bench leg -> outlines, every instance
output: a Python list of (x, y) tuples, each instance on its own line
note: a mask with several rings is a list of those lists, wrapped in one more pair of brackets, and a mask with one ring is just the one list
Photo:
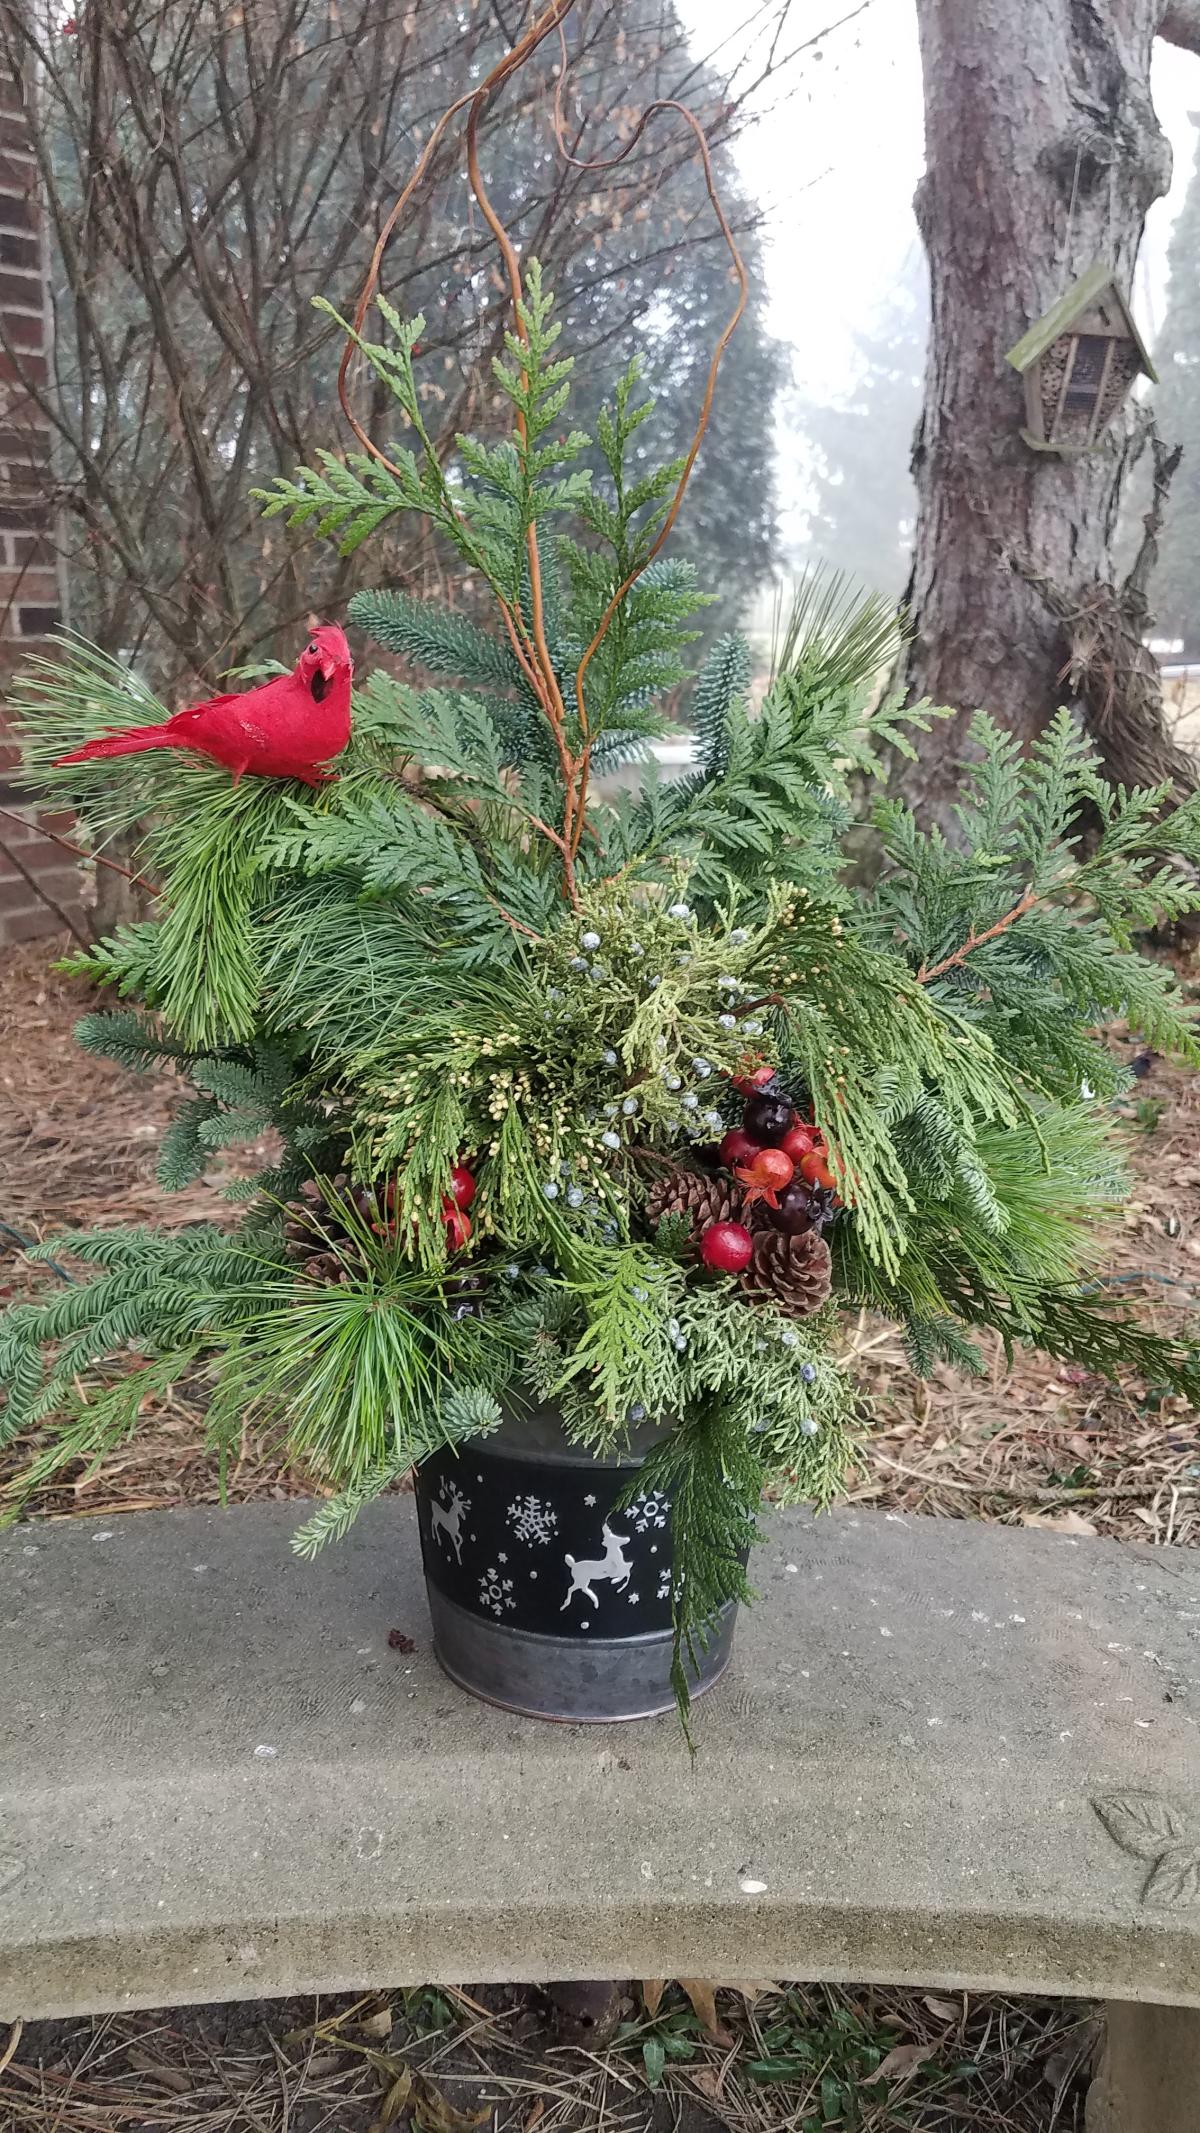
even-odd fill
[(1087, 2104), (1086, 2133), (1200, 2133), (1200, 2011), (1144, 2003), (1108, 2002), (1105, 2009), (1106, 2030)]

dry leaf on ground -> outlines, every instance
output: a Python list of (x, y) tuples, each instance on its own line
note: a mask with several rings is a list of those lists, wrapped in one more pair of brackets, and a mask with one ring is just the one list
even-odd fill
[(936, 2054), (941, 2048), (940, 2039), (920, 2044), (907, 2044), (894, 2047), (886, 2056), (870, 2079), (872, 2084), (884, 2080), (898, 2085), (910, 2079), (917, 2069)]

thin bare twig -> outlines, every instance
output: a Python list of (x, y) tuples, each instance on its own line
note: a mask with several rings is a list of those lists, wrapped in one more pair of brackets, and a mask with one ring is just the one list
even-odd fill
[(91, 945), (86, 936), (57, 900), (26, 866), (7, 841), (0, 837), (0, 852), (9, 862), (37, 899), (48, 909), (85, 949)]
[[(33, 825), (39, 835), (68, 852), (77, 859), (104, 867), (120, 875), (135, 886), (141, 887), (151, 894), (158, 894), (153, 884), (100, 852), (90, 852), (36, 821)], [(31, 826), (25, 817), (4, 806), (0, 806), (0, 816), (24, 827)]]

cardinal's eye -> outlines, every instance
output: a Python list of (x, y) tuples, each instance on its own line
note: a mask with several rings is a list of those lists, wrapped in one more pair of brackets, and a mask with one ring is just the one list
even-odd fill
[(319, 648), (315, 641), (310, 641), (306, 649), (309, 655), (313, 656), (317, 656), (319, 652)]

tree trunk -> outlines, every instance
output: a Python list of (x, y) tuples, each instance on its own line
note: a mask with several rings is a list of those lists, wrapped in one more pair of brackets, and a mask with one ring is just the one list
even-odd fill
[[(1088, 455), (1069, 461), (1025, 445), (1023, 386), (1004, 354), (1086, 268), (1102, 259), (1128, 293), (1147, 208), (1170, 183), (1170, 150), (1154, 114), (1149, 88), (1150, 56), (1164, 0), (918, 0), (925, 97), (927, 168), (915, 202), (931, 269), (932, 313), (924, 411), (913, 452), (920, 511), (909, 599), (915, 632), (906, 674), (910, 692), (954, 707), (959, 716), (934, 729), (902, 783), (923, 818), (948, 826), (971, 714), (982, 705), (1028, 745), (1066, 698), (1071, 595), (1112, 579), (1112, 548), (1123, 481), (1135, 452), (1138, 414), (1127, 406)], [(1035, 581), (1039, 576), (1055, 588), (1060, 612), (1053, 612)]]

